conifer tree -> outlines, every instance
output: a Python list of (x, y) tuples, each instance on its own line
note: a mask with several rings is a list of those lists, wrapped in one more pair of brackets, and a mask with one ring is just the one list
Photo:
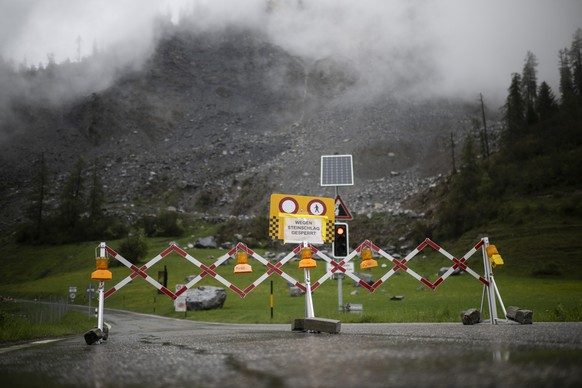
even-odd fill
[(544, 81), (540, 85), (538, 92), (538, 97), (536, 105), (536, 111), (539, 118), (542, 121), (546, 120), (556, 114), (558, 110), (558, 105), (555, 97), (549, 85)]
[(517, 139), (523, 133), (525, 125), (525, 107), (522, 95), (521, 87), (522, 83), (520, 74), (514, 73), (512, 77), (512, 81), (508, 90), (508, 94), (504, 108), (505, 134), (504, 134), (506, 142), (511, 142)]
[(537, 59), (532, 52), (528, 51), (526, 55), (525, 63), (523, 68), (521, 80), (521, 89), (525, 106), (525, 120), (527, 124), (531, 124), (537, 121), (536, 113), (535, 109), (537, 97), (537, 72), (536, 68), (538, 64)]
[(575, 95), (572, 75), (569, 58), (569, 54), (567, 49), (563, 49), (559, 51), (560, 71), (560, 82), (561, 104), (564, 108), (573, 104), (575, 100)]
[(573, 40), (571, 44), (571, 47), (568, 53), (571, 66), (573, 88), (575, 94), (578, 98), (580, 103), (582, 100), (582, 29), (578, 28), (573, 37)]

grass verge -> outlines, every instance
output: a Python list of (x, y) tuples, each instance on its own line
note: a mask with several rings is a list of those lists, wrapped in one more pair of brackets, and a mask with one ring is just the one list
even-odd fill
[(65, 305), (64, 306), (57, 303), (29, 302), (16, 301), (8, 299), (5, 299), (0, 302), (0, 344), (5, 344), (27, 340), (61, 337), (69, 335), (82, 333), (86, 331), (90, 328), (92, 322), (87, 313), (83, 313), (71, 310)]

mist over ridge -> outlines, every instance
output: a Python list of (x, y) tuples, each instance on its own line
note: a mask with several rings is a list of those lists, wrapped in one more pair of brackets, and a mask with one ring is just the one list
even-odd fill
[(215, 31), (234, 26), (255, 29), (269, 36), (269, 40), (295, 55), (316, 59), (331, 56), (348, 58), (362, 74), (370, 76), (370, 84), (404, 92), (402, 85), (416, 96), (434, 94), (458, 97), (471, 97), (480, 92), (500, 106), (512, 73), (521, 69), (526, 51), (532, 51), (539, 59), (539, 78), (557, 90), (558, 73), (556, 69), (557, 52), (569, 39), (579, 24), (577, 16), (582, 13), (582, 4), (575, 0), (565, 0), (558, 3), (546, 0), (531, 0), (472, 2), (457, 0), (428, 1), (424, 0), (398, 1), (367, 0), (356, 2), (344, 0), (249, 0), (242, 2), (234, 0), (170, 0), (155, 1), (131, 0), (105, 5), (99, 0), (76, 1), (72, 0), (27, 0), (0, 4), (0, 56), (15, 65), (46, 66), (50, 55), (56, 63), (75, 62), (98, 53), (108, 53), (109, 58), (100, 65), (105, 73), (94, 72), (92, 76), (105, 80), (111, 79), (116, 69), (128, 67), (139, 68), (150, 55), (158, 39), (160, 22), (188, 25), (198, 31)]

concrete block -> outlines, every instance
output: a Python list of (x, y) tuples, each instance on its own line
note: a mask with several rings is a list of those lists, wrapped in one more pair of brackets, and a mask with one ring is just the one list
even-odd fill
[(481, 322), (481, 315), (479, 311), (473, 308), (468, 310), (467, 310), (462, 313), (461, 316), (462, 323), (465, 325), (473, 325), (478, 323)]
[(506, 317), (511, 320), (515, 321), (521, 324), (533, 324), (533, 311), (529, 310), (522, 309), (518, 307), (514, 306), (508, 306), (507, 313)]
[(104, 337), (104, 333), (98, 328), (94, 328), (84, 334), (84, 338), (86, 342), (87, 345), (91, 345), (95, 343), (97, 343)]
[(304, 331), (321, 332), (325, 332), (333, 334), (338, 334), (341, 330), (341, 322), (337, 320), (321, 318), (307, 318), (303, 319), (295, 319), (292, 325), (292, 331)]
[(345, 311), (353, 313), (363, 313), (363, 304), (359, 304), (349, 303), (345, 305)]

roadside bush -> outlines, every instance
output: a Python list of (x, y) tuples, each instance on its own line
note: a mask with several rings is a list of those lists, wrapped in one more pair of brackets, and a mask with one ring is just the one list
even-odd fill
[(582, 195), (578, 194), (574, 194), (570, 198), (563, 200), (561, 204), (558, 209), (559, 214), (565, 216), (582, 216)]
[(222, 224), (217, 231), (216, 237), (221, 243), (228, 242), (238, 242), (237, 234), (243, 237), (241, 241), (253, 247), (262, 247), (269, 246), (272, 242), (268, 232), (269, 222), (268, 217), (254, 217), (244, 220), (232, 219)]
[(161, 213), (157, 216), (143, 216), (137, 223), (138, 227), (143, 230), (146, 236), (151, 237), (179, 237), (185, 232), (184, 221), (183, 219), (178, 213), (167, 211)]
[(558, 277), (562, 275), (561, 269), (560, 269), (559, 265), (554, 262), (549, 262), (535, 267), (532, 272), (532, 276), (539, 277)]
[(129, 261), (134, 264), (138, 264), (144, 257), (145, 259), (148, 249), (148, 247), (143, 230), (139, 229), (134, 235), (128, 237), (122, 241), (118, 249), (118, 253)]

